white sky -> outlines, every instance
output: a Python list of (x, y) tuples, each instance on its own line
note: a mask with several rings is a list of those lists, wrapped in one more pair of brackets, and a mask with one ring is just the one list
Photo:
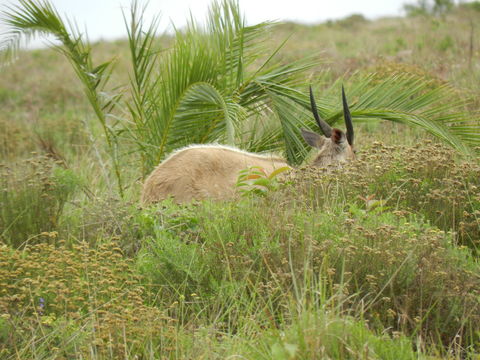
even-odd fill
[[(252, 24), (267, 20), (288, 20), (306, 23), (315, 23), (324, 21), (328, 19), (338, 19), (358, 12), (369, 18), (402, 15), (402, 8), (404, 3), (416, 2), (416, 0), (290, 0), (239, 0), (241, 10), (246, 16), (248, 23)], [(74, 19), (79, 26), (81, 30), (87, 29), (90, 40), (125, 38), (126, 34), (122, 14), (122, 8), (128, 11), (130, 0), (50, 0), (62, 16), (67, 15), (70, 19)], [(210, 0), (149, 0), (149, 14), (161, 14), (160, 31), (171, 29), (171, 22), (179, 29), (183, 26), (191, 11), (195, 19), (200, 20), (204, 19)], [(17, 4), (19, 0), (0, 0), (0, 9), (9, 4)], [(0, 24), (0, 38), (2, 29)]]

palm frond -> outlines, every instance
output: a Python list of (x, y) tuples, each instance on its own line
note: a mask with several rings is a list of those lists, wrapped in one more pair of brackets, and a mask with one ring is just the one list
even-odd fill
[[(465, 155), (479, 155), (480, 135), (480, 119), (478, 115), (465, 111), (471, 101), (466, 97), (461, 97), (456, 89), (447, 84), (439, 85), (436, 82), (418, 75), (392, 73), (388, 75), (383, 74), (381, 79), (377, 74), (360, 75), (356, 74), (347, 79), (340, 79), (322, 92), (317, 92), (317, 105), (319, 113), (331, 125), (341, 122), (343, 127), (343, 113), (340, 92), (341, 84), (345, 83), (354, 121), (370, 121), (387, 120), (419, 128), (424, 130)], [(277, 151), (279, 142), (284, 142), (287, 159), (293, 164), (302, 163), (310, 148), (299, 138), (299, 131), (301, 127), (318, 130), (310, 111), (310, 104), (306, 85), (300, 86), (285, 86), (276, 82), (272, 83), (260, 81), (250, 84), (246, 91), (247, 96), (252, 89), (252, 93), (259, 93), (263, 100), (267, 95), (273, 99), (271, 107), (282, 127), (282, 131), (274, 134), (263, 131), (261, 136), (255, 135), (255, 142), (250, 140), (249, 144), (268, 143)], [(257, 89), (261, 86), (268, 87), (268, 94), (263, 94)], [(254, 100), (245, 101), (247, 105), (256, 104)]]
[(29, 40), (38, 35), (52, 35), (61, 42), (61, 46), (54, 47), (69, 60), (83, 86), (85, 94), (90, 103), (95, 114), (103, 129), (113, 163), (120, 195), (124, 194), (118, 164), (118, 144), (114, 127), (106, 121), (110, 113), (118, 104), (122, 94), (118, 93), (111, 95), (106, 92), (105, 88), (110, 78), (114, 63), (113, 61), (108, 61), (96, 66), (93, 64), (90, 45), (79, 31), (74, 22), (67, 21), (67, 26), (54, 7), (47, 0), (19, 0), (19, 4), (15, 6), (10, 6), (1, 12), (0, 17), (7, 27), (7, 39), (0, 44), (0, 48), (7, 54), (14, 53), (17, 49), (23, 37)]
[[(182, 145), (186, 145), (189, 143), (203, 143), (217, 140), (222, 138), (232, 145), (234, 141), (234, 123), (236, 120), (236, 112), (231, 110), (233, 104), (226, 98), (213, 86), (204, 82), (198, 82), (188, 87), (181, 99), (180, 103), (175, 115), (170, 136), (177, 141), (183, 138)], [(177, 145), (173, 142), (172, 146)]]
[[(152, 167), (174, 148), (191, 143), (224, 142), (242, 146), (247, 143), (256, 148), (265, 148), (267, 143), (282, 143), (278, 134), (267, 142), (250, 134), (250, 140), (245, 134), (245, 128), (242, 124), (248, 117), (256, 117), (267, 109), (273, 109), (273, 96), (279, 93), (288, 99), (299, 94), (297, 87), (305, 82), (306, 70), (312, 68), (317, 62), (312, 58), (286, 65), (280, 65), (273, 55), (266, 53), (267, 45), (264, 36), (273, 24), (268, 22), (247, 27), (236, 2), (227, 0), (220, 3), (215, 2), (211, 7), (207, 20), (207, 26), (203, 27), (190, 21), (184, 31), (177, 31), (174, 45), (170, 50), (162, 54), (155, 75), (158, 79), (146, 95), (148, 99), (144, 103), (151, 107), (144, 125), (141, 150), (151, 149), (147, 156), (148, 166)], [(282, 117), (289, 116), (285, 123), (293, 123), (295, 116), (292, 112), (283, 111)], [(280, 99), (276, 100), (277, 107), (285, 106)], [(262, 63), (259, 69), (255, 63)]]
[(280, 121), (282, 128), (281, 134), (284, 139), (286, 158), (289, 163), (297, 165), (301, 163), (307, 155), (309, 150), (305, 146), (300, 134), (300, 129), (307, 126), (302, 122), (302, 118), (299, 114), (298, 110), (293, 101), (283, 96), (281, 96), (273, 92), (268, 92), (272, 102), (272, 109), (273, 109), (277, 119)]
[(146, 9), (146, 7), (141, 7), (138, 1), (134, 0), (130, 9), (130, 18), (128, 19), (125, 13), (123, 14), (127, 32), (129, 48), (131, 57), (132, 73), (130, 76), (130, 89), (132, 97), (132, 101), (126, 105), (131, 117), (132, 126), (126, 125), (124, 128), (128, 130), (129, 137), (135, 144), (139, 151), (142, 169), (146, 169), (148, 160), (146, 155), (152, 151), (149, 140), (150, 136), (145, 123), (152, 115), (155, 111), (155, 106), (150, 101), (151, 94), (156, 85), (158, 78), (155, 74), (155, 70), (158, 65), (158, 60), (159, 50), (156, 48), (155, 43), (159, 21), (159, 17), (155, 17), (147, 28), (143, 20)]
[[(470, 101), (467, 97), (462, 97), (457, 90), (448, 84), (438, 85), (430, 79), (417, 75), (392, 73), (379, 79), (377, 74), (362, 75), (358, 74), (345, 81), (351, 105), (352, 114), (354, 118), (367, 120), (380, 119), (403, 123), (407, 125), (421, 128), (466, 155), (473, 155), (480, 144), (480, 118), (478, 114), (471, 113), (466, 110)], [(339, 95), (331, 96), (339, 91), (340, 79), (326, 92), (332, 105), (332, 111), (335, 107), (339, 110), (324, 113), (326, 121), (332, 124), (344, 118), (342, 117)]]
[(61, 40), (68, 36), (67, 30), (63, 22), (57, 12), (48, 1), (39, 1), (19, 0), (19, 5), (6, 5), (4, 10), (0, 13), (0, 20), (7, 26), (7, 30), (2, 34), (4, 39), (0, 43), (0, 51), (14, 54), (19, 47), (22, 39), (29, 40), (36, 36), (44, 34), (53, 34), (57, 39)]

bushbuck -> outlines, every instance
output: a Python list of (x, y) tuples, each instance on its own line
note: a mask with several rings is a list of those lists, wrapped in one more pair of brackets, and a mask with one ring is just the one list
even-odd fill
[[(250, 167), (260, 167), (268, 174), (279, 168), (289, 166), (285, 159), (268, 155), (261, 155), (240, 150), (236, 148), (215, 144), (207, 144), (203, 145), (193, 145), (177, 150), (156, 167), (146, 180), (144, 184), (141, 199), (144, 204), (161, 201), (171, 196), (175, 201), (180, 203), (198, 199), (210, 198), (215, 199), (227, 199), (236, 195), (235, 187), (240, 171)], [(310, 102), (313, 115), (323, 135), (301, 129), (301, 135), (309, 145), (320, 150), (310, 166), (322, 167), (336, 163), (349, 161), (355, 157), (353, 145), (354, 134), (352, 121), (343, 86), (342, 91), (343, 111), (347, 132), (332, 127), (319, 116), (311, 87), (310, 88)]]

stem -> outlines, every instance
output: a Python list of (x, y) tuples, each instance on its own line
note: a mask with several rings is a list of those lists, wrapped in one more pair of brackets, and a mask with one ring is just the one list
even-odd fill
[(105, 84), (108, 79), (108, 74), (104, 73), (108, 66), (112, 64), (111, 62), (107, 64), (103, 70), (96, 70), (92, 65), (90, 48), (88, 44), (83, 43), (80, 36), (73, 42), (68, 33), (65, 31), (56, 35), (66, 48), (61, 51), (70, 61), (74, 68), (77, 75), (85, 87), (85, 92), (90, 103), (97, 117), (101, 124), (106, 140), (109, 154), (111, 158), (117, 183), (120, 198), (124, 198), (124, 194), (120, 170), (118, 162), (116, 136), (108, 127), (106, 121), (106, 115), (102, 101), (99, 97), (99, 93), (97, 90), (102, 84), (102, 80)]
[(474, 25), (473, 20), (470, 20), (470, 34), (469, 53), (469, 69), (473, 68), (472, 67), (472, 61), (474, 49)]

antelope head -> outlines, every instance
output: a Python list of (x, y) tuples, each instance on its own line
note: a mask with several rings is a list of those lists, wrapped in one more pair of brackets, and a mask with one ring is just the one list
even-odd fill
[(353, 144), (354, 134), (352, 121), (343, 86), (342, 91), (343, 111), (346, 128), (346, 132), (336, 128), (333, 128), (321, 118), (318, 113), (317, 108), (313, 94), (312, 88), (310, 86), (310, 100), (312, 113), (323, 135), (318, 134), (301, 128), (301, 132), (304, 140), (311, 146), (320, 150), (312, 165), (316, 167), (326, 166), (333, 163), (344, 162), (351, 160), (355, 158), (355, 153)]

